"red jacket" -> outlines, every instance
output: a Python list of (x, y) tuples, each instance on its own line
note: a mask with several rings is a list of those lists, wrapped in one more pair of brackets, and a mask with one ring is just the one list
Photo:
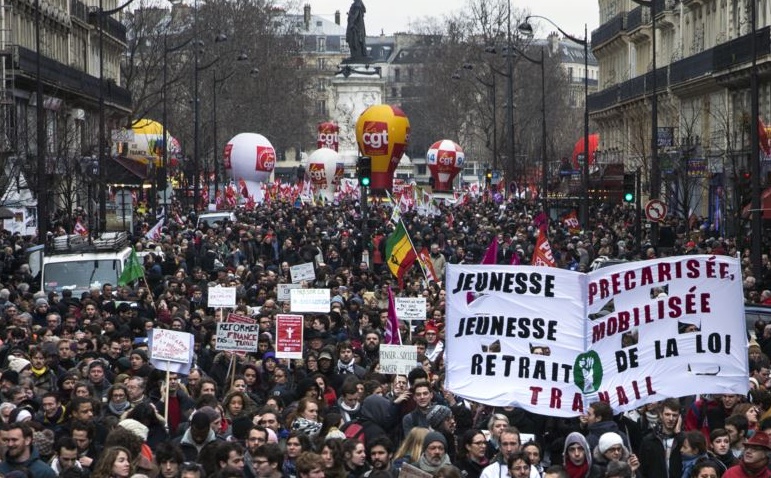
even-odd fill
[(751, 474), (746, 470), (742, 467), (741, 463), (733, 466), (726, 471), (722, 476), (722, 478), (771, 478), (771, 471), (766, 466), (759, 472), (755, 474)]

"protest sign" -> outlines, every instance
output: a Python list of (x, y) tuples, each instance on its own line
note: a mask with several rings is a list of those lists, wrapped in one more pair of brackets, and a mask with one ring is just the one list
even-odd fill
[(236, 307), (236, 287), (209, 287), (208, 292), (207, 305), (214, 308), (227, 307)]
[(426, 320), (426, 313), (427, 309), (425, 297), (395, 297), (395, 307), (396, 315), (399, 320), (412, 321), (421, 321)]
[(259, 324), (221, 322), (217, 323), (216, 336), (216, 350), (221, 351), (240, 351), (249, 352), (257, 350), (259, 334)]
[(290, 291), (291, 311), (295, 312), (329, 313), (331, 309), (330, 306), (330, 289), (293, 289)]
[(389, 345), (381, 344), (379, 348), (379, 355), (380, 373), (387, 374), (391, 374), (408, 375), (410, 371), (418, 366), (417, 359), (417, 346), (409, 345)]
[(694, 255), (619, 264), (585, 274), (560, 269), (528, 266), (447, 265), (446, 389), (466, 398), (493, 406), (517, 406), (538, 413), (564, 417), (582, 415), (589, 403), (599, 400), (608, 402), (617, 413), (666, 398), (708, 393), (745, 393), (748, 388), (747, 338), (743, 316), (742, 275), (739, 260), (725, 256)]
[(278, 283), (277, 286), (277, 301), (291, 301), (290, 293), (291, 289), (301, 288), (301, 285), (299, 284)]
[[(249, 324), (257, 324), (258, 322), (257, 320), (251, 317), (240, 315), (232, 312), (228, 314), (225, 320), (226, 323)], [(249, 350), (243, 350), (245, 351), (237, 350), (235, 353), (240, 356), (245, 356), (247, 351), (255, 350), (254, 348)]]
[(297, 284), (303, 281), (313, 281), (315, 278), (314, 264), (312, 262), (300, 264), (290, 267), (290, 274), (292, 283)]
[(303, 358), (303, 315), (280, 314), (276, 314), (276, 321), (277, 334), (276, 341), (276, 357), (294, 359), (299, 358)]
[(191, 333), (155, 328), (151, 332), (148, 342), (151, 358), (158, 362), (171, 362), (188, 364), (192, 363), (193, 345), (194, 339)]

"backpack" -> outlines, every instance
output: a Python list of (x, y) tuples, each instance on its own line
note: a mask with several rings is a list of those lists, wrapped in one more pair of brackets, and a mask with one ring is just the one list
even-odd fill
[(363, 426), (358, 420), (354, 420), (344, 424), (341, 429), (347, 439), (353, 439), (362, 443), (366, 447), (366, 442), (365, 431)]

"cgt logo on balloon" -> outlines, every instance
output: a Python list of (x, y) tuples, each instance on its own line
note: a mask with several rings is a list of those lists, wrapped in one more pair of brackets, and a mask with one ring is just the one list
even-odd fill
[(318, 125), (317, 144), (317, 148), (320, 149), (325, 147), (339, 152), (339, 126), (332, 122), (323, 122)]
[(369, 156), (376, 155), (384, 155), (388, 153), (388, 125), (384, 122), (376, 122), (366, 121), (363, 128), (362, 141), (365, 145), (364, 154)]
[(317, 187), (326, 188), (327, 186), (327, 181), (325, 169), (325, 165), (321, 163), (309, 163), (307, 170), (309, 177), (312, 184)]
[(272, 147), (262, 146), (257, 145), (256, 148), (257, 151), (256, 156), (257, 160), (255, 170), (259, 171), (263, 171), (270, 172), (274, 170), (276, 158), (275, 151)]

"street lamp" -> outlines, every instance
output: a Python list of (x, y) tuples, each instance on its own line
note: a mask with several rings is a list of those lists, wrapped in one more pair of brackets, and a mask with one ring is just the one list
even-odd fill
[(47, 136), (44, 122), (45, 118), (43, 99), (43, 92), (41, 72), (41, 34), (40, 30), (41, 22), (41, 9), (40, 0), (35, 0), (35, 33), (36, 55), (36, 135), (37, 149), (36, 166), (38, 186), (37, 189), (37, 212), (38, 236), (41, 243), (45, 245), (47, 241), (48, 221), (48, 208), (47, 200), (48, 196), (46, 170), (46, 148)]
[(754, 276), (759, 281), (763, 281), (762, 250), (761, 234), (762, 228), (761, 189), (759, 127), (759, 99), (757, 65), (757, 40), (756, 29), (757, 15), (755, 2), (751, 2), (751, 50), (752, 56), (750, 84), (751, 92), (751, 113), (752, 117), (751, 138), (751, 156), (750, 160), (751, 182), (751, 240), (750, 257)]
[(588, 49), (589, 45), (588, 38), (588, 30), (586, 24), (584, 30), (584, 39), (582, 40), (566, 33), (555, 23), (546, 17), (535, 15), (528, 15), (525, 20), (518, 28), (519, 32), (528, 37), (532, 37), (534, 33), (533, 28), (529, 22), (529, 18), (538, 18), (548, 22), (556, 28), (564, 37), (577, 44), (583, 46), (584, 52), (584, 143), (584, 159), (581, 167), (582, 189), (582, 197), (580, 211), (580, 216), (581, 224), (584, 230), (588, 230), (589, 176), (589, 110), (588, 101), (589, 89), (588, 84), (589, 80), (588, 65)]
[[(213, 135), (212, 144), (213, 167), (215, 179), (214, 182), (214, 197), (216, 198), (219, 191), (220, 171), (218, 157), (218, 142), (217, 135), (218, 131), (217, 120), (217, 89), (218, 85), (222, 85), (237, 72), (234, 70), (228, 73), (223, 77), (218, 79), (216, 68), (213, 72), (212, 91), (212, 117)], [(249, 57), (245, 52), (241, 52), (235, 61), (241, 62), (248, 61)]]
[(103, 5), (103, 0), (99, 0), (98, 12), (94, 12), (98, 16), (97, 20), (99, 33), (99, 107), (98, 149), (99, 163), (99, 180), (100, 184), (99, 197), (99, 232), (106, 232), (106, 154), (105, 111), (104, 84), (104, 49), (103, 45), (104, 29), (104, 19), (123, 10), (131, 4), (134, 0), (130, 0), (116, 8), (108, 10), (104, 10)]
[[(651, 136), (650, 147), (651, 151), (649, 185), (649, 196), (651, 200), (660, 198), (661, 176), (658, 155), (658, 142), (657, 138), (658, 130), (657, 84), (656, 65), (656, 21), (657, 14), (656, 7), (657, 0), (631, 0), (638, 5), (649, 7), (651, 14), (652, 21), (651, 42), (652, 71), (651, 90)], [(652, 246), (656, 247), (658, 245), (659, 231), (659, 226), (658, 222), (652, 221), (649, 233), (649, 238)], [(757, 134), (757, 128), (755, 128), (755, 134)], [(750, 2), (754, 6), (754, 2)]]

